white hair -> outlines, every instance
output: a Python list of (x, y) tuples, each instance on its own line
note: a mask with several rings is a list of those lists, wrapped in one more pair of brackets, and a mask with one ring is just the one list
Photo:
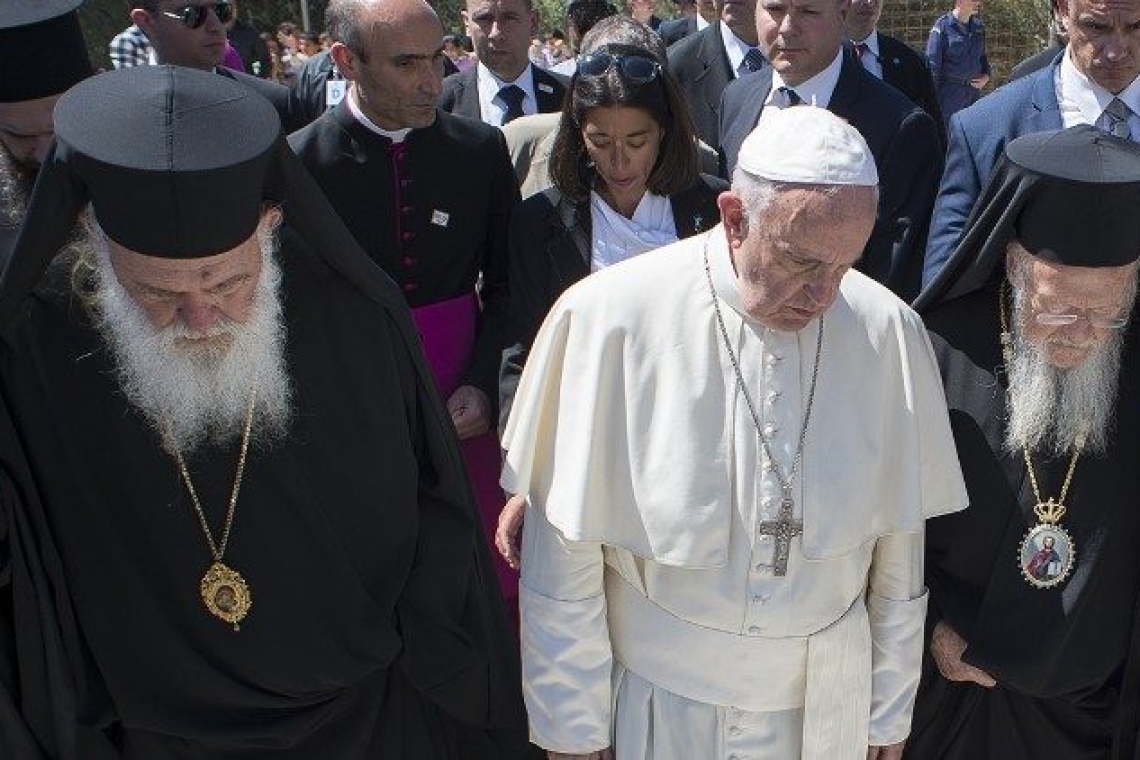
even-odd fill
[(285, 360), (285, 327), (279, 290), (283, 275), (274, 255), (276, 248), (276, 219), (264, 218), (256, 231), (263, 260), (249, 319), (242, 323), (224, 319), (207, 332), (199, 346), (185, 340), (192, 332), (181, 322), (157, 329), (119, 281), (111, 265), (106, 236), (91, 219), (89, 237), (94, 254), (94, 291), (92, 296), (100, 330), (112, 352), (120, 385), (128, 400), (147, 418), (169, 450), (187, 452), (204, 442), (222, 443), (242, 433), (255, 387), (256, 397), (252, 442), (265, 446), (285, 433), (291, 414), (292, 390)]
[[(1065, 370), (1048, 363), (1042, 348), (1029, 340), (1022, 326), (1028, 314), (1029, 271), (1019, 255), (1008, 274), (1013, 290), (1013, 308), (1010, 353), (1007, 371), (1009, 383), (1007, 398), (1008, 422), (1004, 446), (1012, 453), (1024, 448), (1030, 451), (1039, 451), (1061, 457), (1074, 450), (1082, 437), (1085, 450), (1095, 454), (1105, 452), (1112, 435), (1124, 338), (1124, 330), (1114, 330), (1104, 342), (1094, 348), (1080, 365)], [(1129, 312), (1135, 298), (1137, 283), (1133, 274), (1124, 301)]]

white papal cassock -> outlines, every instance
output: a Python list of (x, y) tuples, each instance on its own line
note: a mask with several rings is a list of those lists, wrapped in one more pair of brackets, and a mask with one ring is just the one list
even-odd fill
[(710, 760), (714, 758), (863, 758), (867, 747), (905, 740), (919, 675), (926, 599), (922, 581), (923, 519), (965, 507), (966, 498), (936, 367), (921, 319), (887, 290), (857, 272), (846, 274), (836, 303), (826, 312), (815, 402), (793, 497), (804, 534), (792, 540), (786, 577), (773, 575), (775, 543), (760, 524), (777, 519), (782, 490), (762, 449), (717, 326), (701, 250), (706, 245), (724, 320), (777, 464), (786, 475), (794, 459), (812, 379), (819, 319), (796, 334), (767, 330), (744, 315), (722, 228), (592, 275), (564, 294), (548, 317), (531, 351), (503, 441), (508, 452), (502, 485), (510, 492), (528, 494), (530, 507), (524, 529), (521, 593), (524, 686), (533, 742), (560, 752), (589, 752), (613, 745), (619, 760)]

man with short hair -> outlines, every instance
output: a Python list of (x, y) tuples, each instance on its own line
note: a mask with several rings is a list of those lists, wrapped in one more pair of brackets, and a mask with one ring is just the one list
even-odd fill
[(709, 25), (704, 31), (688, 36), (669, 49), (669, 69), (676, 79), (684, 95), (700, 140), (717, 151), (720, 145), (719, 117), (722, 95), (726, 87), (738, 77), (759, 70), (765, 62), (763, 51), (757, 46), (756, 11), (757, 0), (716, 0), (720, 20)]
[[(72, 760), (211, 758), (368, 760), (385, 756), (447, 760), (517, 757), (525, 742), (513, 649), (455, 440), (400, 294), (362, 252), (284, 141), (273, 107), (249, 89), (215, 75), (178, 67), (152, 66), (113, 71), (72, 88), (56, 106), (57, 136), (17, 245), (0, 278), (0, 717), (0, 757)], [(72, 225), (81, 215), (91, 234), (57, 256)]]
[(876, 28), (883, 10), (884, 0), (853, 0), (845, 18), (845, 32), (853, 47), (859, 60), (869, 72), (896, 88), (930, 115), (938, 128), (941, 144), (945, 146), (945, 127), (930, 71), (925, 58), (900, 39), (883, 33)]
[(506, 429), (504, 487), (530, 502), (523, 535), (521, 596), (524, 684), (533, 740), (556, 757), (667, 760), (737, 756), (815, 760), (898, 758), (907, 735), (921, 659), (925, 598), (921, 573), (924, 518), (963, 508), (965, 496), (933, 357), (920, 318), (887, 290), (852, 269), (874, 225), (878, 178), (869, 148), (855, 129), (823, 109), (808, 107), (775, 112), (745, 141), (731, 189), (718, 198), (723, 222), (713, 230), (590, 276), (566, 292), (547, 318), (531, 350)]
[(1135, 538), (1140, 532), (1140, 480), (1135, 473), (1140, 452), (1137, 344), (1133, 321), (1140, 239), (1140, 147), (1083, 125), (1022, 136), (1008, 143), (955, 254), (917, 304), (930, 331), (951, 411), (951, 422), (970, 498), (968, 511), (930, 521), (927, 534), (927, 584), (930, 588), (929, 647), (908, 751), (916, 760), (1053, 757), (1077, 760), (1134, 757), (1140, 666), (1140, 630), (1135, 619), (1140, 577)]
[[(503, 497), (497, 483), (500, 457), (496, 431), (499, 365), (508, 340), (508, 221), (519, 194), (501, 129), (437, 110), (443, 52), (443, 29), (436, 14), (424, 0), (333, 0), (327, 8), (327, 23), (336, 41), (330, 54), (351, 85), (346, 99), (311, 125), (291, 136), (289, 141), (364, 250), (396, 281), (413, 311), (440, 388), (458, 432), (487, 525), (493, 526)], [(515, 605), (517, 578), (504, 563), (499, 566), (505, 594)], [(462, 170), (463, 182), (454, 182), (456, 169)]]
[(523, 115), (560, 111), (567, 81), (565, 77), (551, 73), (533, 65), (527, 57), (532, 37), (538, 31), (538, 17), (531, 0), (468, 0), (462, 14), (478, 60), (478, 64), (469, 71), (451, 75), (444, 80), (438, 104), (443, 111), (481, 120), (492, 126), (501, 126)]
[(236, 7), (226, 0), (140, 0), (139, 5), (131, 10), (130, 17), (145, 33), (152, 44), (159, 64), (175, 65), (212, 72), (238, 82), (269, 100), (277, 110), (285, 133), (291, 132), (308, 123), (302, 109), (290, 88), (221, 65), (226, 53), (226, 24), (234, 18)]
[(875, 227), (857, 267), (907, 301), (918, 294), (928, 221), (942, 165), (942, 152), (933, 118), (899, 92), (868, 72), (853, 55), (844, 51), (846, 0), (761, 0), (756, 15), (758, 38), (771, 64), (729, 86), (723, 96), (720, 145), (726, 177), (733, 169), (740, 144), (760, 120), (770, 112), (804, 103), (826, 108), (854, 125), (867, 141), (876, 160), (880, 178), (879, 210)]
[(934, 208), (923, 273), (923, 286), (930, 285), (957, 245), (973, 206), (1008, 141), (1020, 135), (1090, 123), (1111, 133), (1134, 140), (1140, 139), (1140, 12), (1140, 0), (1058, 0), (1059, 10), (1070, 41), (1066, 49), (1049, 67), (1004, 86), (950, 119), (946, 167)]
[(54, 0), (36, 4), (6, 4), (0, 8), (0, 82), (0, 262), (6, 260), (21, 225), (37, 172), (48, 153), (53, 137), (52, 111), (61, 94), (92, 72), (76, 9), (80, 0)]

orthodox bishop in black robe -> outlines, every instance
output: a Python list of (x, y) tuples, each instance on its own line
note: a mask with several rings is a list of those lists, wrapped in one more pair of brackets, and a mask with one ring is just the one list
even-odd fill
[[(27, 224), (0, 282), (0, 742), (4, 760), (239, 759), (511, 758), (526, 747), (516, 657), (450, 420), (436, 393), (403, 298), (354, 242), (282, 139), (273, 107), (246, 89), (210, 74), (172, 67), (143, 67), (104, 74), (72, 90), (56, 108), (57, 143), (37, 185)], [(153, 419), (141, 413), (119, 380), (124, 375), (69, 255), (54, 257), (72, 218), (88, 200), (106, 237), (128, 249), (182, 261), (226, 252), (251, 235), (264, 201), (280, 201), (287, 226), (278, 252), (285, 363), (293, 412), (275, 436), (257, 437), (268, 424), (250, 401), (249, 435), (206, 441), (174, 457)], [(203, 572), (217, 561), (242, 576), (207, 588)], [(206, 544), (207, 527), (223, 545), (224, 558)]]
[[(1140, 149), (1087, 126), (1014, 140), (975, 211), (960, 248), (948, 268), (916, 304), (926, 321), (943, 376), (954, 437), (971, 501), (967, 511), (930, 520), (927, 530), (928, 638), (940, 623), (956, 632), (966, 645), (960, 661), (997, 681), (985, 684), (949, 677), (928, 651), (907, 756), (921, 760), (1048, 757), (1078, 760), (1123, 757), (1135, 738), (1136, 651), (1130, 652), (1140, 574), (1136, 538), (1140, 533), (1140, 429), (1140, 397), (1133, 390), (1140, 377), (1140, 338), (1133, 323), (1123, 337), (1115, 417), (1103, 450), (1057, 451), (1057, 447), (1011, 445), (1010, 399), (1027, 390), (1003, 353), (1003, 338), (1016, 315), (1005, 259), (1011, 241), (1032, 257), (1070, 268), (1127, 267), (1140, 252)], [(1050, 498), (1065, 503), (1064, 517), (1044, 530), (1049, 542), (1031, 535), (1043, 521), (1033, 507)], [(1133, 303), (1125, 302), (1119, 321), (1124, 323)]]

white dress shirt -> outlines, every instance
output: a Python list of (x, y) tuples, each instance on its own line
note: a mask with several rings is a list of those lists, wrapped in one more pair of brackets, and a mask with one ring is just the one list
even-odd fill
[(534, 90), (533, 64), (528, 64), (519, 77), (510, 82), (501, 80), (481, 61), (477, 66), (477, 77), (481, 120), (492, 126), (502, 126), (508, 106), (497, 94), (505, 86), (513, 84), (519, 87), (524, 93), (522, 109), (524, 115), (535, 114), (538, 110), (536, 96)]
[[(842, 47), (832, 62), (823, 70), (814, 76), (791, 88), (800, 98), (803, 104), (810, 105), (826, 109), (832, 96), (841, 72), (843, 59)], [(764, 105), (766, 110), (770, 105), (781, 110), (789, 105), (786, 96), (780, 91), (780, 87), (790, 87), (783, 80), (778, 71), (773, 70), (772, 86)]]
[(1133, 114), (1128, 120), (1132, 141), (1138, 141), (1140, 135), (1140, 76), (1119, 94), (1114, 95), (1078, 70), (1071, 60), (1070, 51), (1065, 52), (1054, 76), (1054, 81), (1062, 122), (1065, 128), (1081, 124), (1093, 125), (1107, 131), (1111, 125), (1109, 117), (1103, 112), (1114, 97), (1118, 97), (1133, 110)]

